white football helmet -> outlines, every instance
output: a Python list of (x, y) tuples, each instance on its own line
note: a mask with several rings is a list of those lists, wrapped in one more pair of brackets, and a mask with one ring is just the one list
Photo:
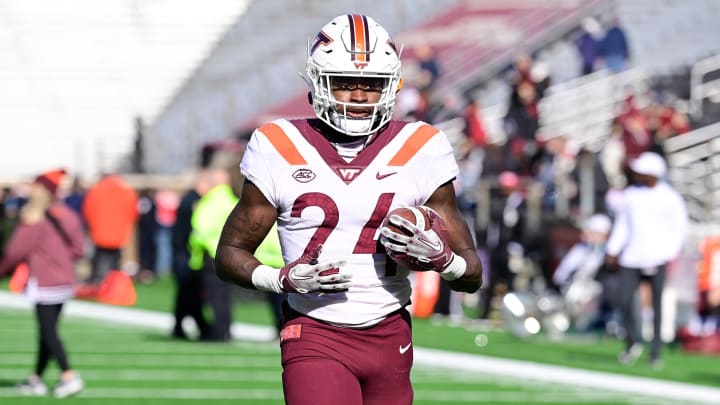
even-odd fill
[[(386, 30), (370, 17), (358, 14), (340, 15), (324, 26), (309, 45), (309, 55), (304, 78), (310, 87), (313, 109), (318, 118), (339, 132), (353, 136), (371, 135), (391, 119), (397, 92), (401, 86), (400, 72), (401, 68), (400, 54)], [(332, 77), (349, 77), (382, 78), (385, 82), (378, 103), (361, 104), (340, 102), (333, 97), (331, 89)], [(373, 112), (369, 117), (359, 118), (348, 116), (348, 108), (373, 107)]]

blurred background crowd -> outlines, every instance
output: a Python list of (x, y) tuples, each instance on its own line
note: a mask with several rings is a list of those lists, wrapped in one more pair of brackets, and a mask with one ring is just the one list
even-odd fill
[[(617, 296), (618, 272), (602, 260), (583, 257), (605, 247), (627, 187), (638, 184), (632, 162), (648, 151), (661, 157), (665, 168), (654, 175), (682, 194), (689, 222), (680, 253), (669, 265), (664, 279), (662, 341), (684, 343), (689, 350), (718, 352), (720, 344), (700, 339), (717, 336), (720, 299), (720, 223), (716, 176), (720, 110), (720, 29), (716, 23), (720, 5), (714, 0), (630, 0), (522, 1), (465, 0), (367, 1), (221, 1), (204, 4), (202, 12), (187, 2), (113, 0), (101, 11), (91, 2), (71, 10), (37, 1), (0, 3), (0, 11), (14, 35), (0, 36), (0, 47), (31, 55), (0, 66), (5, 134), (0, 175), (0, 247), (9, 241), (35, 175), (55, 167), (68, 169), (57, 194), (84, 219), (88, 250), (76, 270), (81, 281), (98, 284), (109, 270), (122, 270), (142, 284), (173, 275), (178, 282), (177, 317), (193, 316), (204, 340), (228, 340), (230, 302), (266, 298), (206, 278), (208, 263), (188, 264), (202, 226), (192, 220), (194, 207), (215, 188), (238, 186), (236, 163), (253, 128), (275, 117), (311, 116), (302, 81), (290, 79), (303, 65), (302, 45), (321, 21), (350, 10), (374, 16), (402, 45), (404, 87), (399, 93), (395, 114), (398, 119), (426, 121), (444, 130), (454, 145), (462, 173), (455, 183), (458, 199), (474, 234), (487, 273), (479, 294), (452, 293), (439, 279), (416, 281), (436, 284), (437, 294), (415, 300), (430, 300), (432, 310), (416, 316), (435, 316), (455, 323), (482, 322), (526, 336), (544, 332), (553, 335), (590, 332), (626, 337)], [(643, 337), (652, 339), (654, 303), (648, 282), (640, 283), (638, 299)], [(204, 319), (198, 307), (208, 304), (213, 308), (214, 324)], [(39, 25), (54, 35), (32, 35)], [(179, 325), (171, 334), (188, 337)]]

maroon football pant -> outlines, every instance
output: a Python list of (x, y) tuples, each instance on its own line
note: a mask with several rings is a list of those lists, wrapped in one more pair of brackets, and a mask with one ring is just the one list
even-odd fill
[(292, 310), (286, 311), (286, 320), (281, 337), (284, 394), (286, 403), (290, 405), (397, 405), (412, 404), (413, 392), (410, 379), (410, 372), (413, 361), (413, 350), (411, 344), (411, 322), (409, 313), (403, 309), (392, 314), (378, 325), (367, 329), (351, 329), (332, 326), (302, 315)]

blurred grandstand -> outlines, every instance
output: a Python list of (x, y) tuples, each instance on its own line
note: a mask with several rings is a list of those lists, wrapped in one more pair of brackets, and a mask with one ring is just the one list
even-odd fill
[[(394, 31), (397, 41), (405, 44), (406, 70), (412, 71), (415, 45), (423, 43), (434, 47), (443, 72), (434, 94), (461, 94), (483, 100), (484, 116), (494, 141), (502, 142), (504, 135), (499, 122), (508, 90), (503, 76), (518, 52), (530, 52), (550, 70), (554, 84), (543, 106), (543, 132), (573, 131), (582, 143), (599, 143), (608, 132), (608, 123), (626, 86), (666, 85), (681, 100), (690, 101), (690, 70), (700, 59), (719, 53), (717, 18), (720, 6), (712, 0), (665, 0), (553, 0), (519, 1), (473, 0), (366, 1), (350, 0), (327, 2), (317, 0), (217, 1), (201, 4), (190, 0), (141, 2), (129, 0), (109, 0), (101, 7), (90, 1), (2, 0), (0, 6), (3, 23), (0, 45), (3, 124), (10, 145), (2, 149), (2, 179), (28, 176), (49, 165), (63, 165), (88, 178), (107, 170), (131, 171), (137, 131), (144, 130), (142, 166), (149, 173), (178, 174), (198, 164), (201, 145), (236, 135), (271, 117), (308, 114), (303, 81), (292, 78), (303, 67), (305, 43), (323, 21), (350, 10), (370, 14)], [(571, 44), (584, 17), (593, 16), (605, 21), (613, 14), (621, 19), (631, 42), (633, 72), (616, 79), (603, 74), (577, 79), (578, 61)], [(701, 90), (693, 83), (693, 114), (703, 125), (715, 118), (701, 116), (703, 109), (716, 109), (717, 90)], [(707, 76), (716, 68), (717, 60), (696, 74)], [(593, 103), (574, 103), (592, 93)]]
[[(432, 47), (443, 73), (433, 87), (432, 108), (441, 108), (447, 96), (479, 99), (490, 142), (502, 144), (507, 138), (503, 124), (509, 90), (507, 75), (517, 54), (529, 52), (552, 79), (540, 104), (539, 137), (569, 136), (576, 147), (602, 150), (628, 91), (633, 93), (641, 107), (657, 94), (690, 113), (697, 132), (667, 145), (675, 179), (692, 201), (695, 219), (716, 218), (717, 187), (710, 174), (716, 166), (714, 160), (716, 127), (701, 128), (717, 121), (720, 114), (720, 58), (720, 27), (715, 23), (720, 15), (720, 4), (712, 0), (548, 0), (524, 1), (463, 0), (373, 1), (348, 0), (328, 3), (320, 0), (220, 1), (200, 4), (191, 0), (140, 2), (128, 0), (109, 0), (100, 7), (90, 1), (1, 0), (0, 7), (3, 29), (0, 38), (0, 87), (6, 145), (2, 150), (0, 180), (22, 179), (51, 165), (61, 165), (88, 179), (104, 171), (139, 172), (156, 175), (178, 175), (192, 170), (201, 162), (201, 147), (243, 134), (271, 118), (309, 115), (304, 82), (292, 77), (303, 68), (305, 43), (323, 21), (350, 10), (370, 14), (394, 31), (397, 42), (405, 44), (405, 70), (408, 77), (418, 70), (416, 50), (421, 44)], [(631, 69), (617, 75), (603, 70), (579, 78), (579, 59), (572, 43), (579, 34), (582, 20), (591, 16), (603, 22), (618, 17), (631, 43)], [(435, 123), (452, 136), (460, 136), (464, 125), (458, 119)], [(699, 177), (711, 192), (701, 192)]]

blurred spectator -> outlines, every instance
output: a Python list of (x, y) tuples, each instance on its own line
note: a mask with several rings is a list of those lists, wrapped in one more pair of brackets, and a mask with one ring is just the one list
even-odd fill
[(464, 137), (459, 145), (458, 162), (460, 170), (460, 175), (456, 183), (458, 203), (473, 231), (475, 220), (475, 204), (477, 183), (483, 171), (485, 156), (485, 149), (487, 145), (487, 135), (483, 121), (481, 117), (481, 112), (476, 99), (470, 98), (463, 111), (464, 129), (463, 133)]
[(577, 185), (578, 189), (576, 195), (571, 201), (571, 206), (580, 210), (579, 214), (584, 217), (594, 212), (606, 212), (606, 195), (610, 188), (610, 183), (601, 163), (598, 154), (585, 148), (581, 148), (576, 157), (570, 176), (572, 183)]
[(62, 170), (54, 170), (39, 175), (33, 183), (29, 200), (21, 209), (19, 222), (0, 261), (0, 276), (9, 272), (22, 263), (27, 265), (29, 272), (25, 293), (35, 305), (35, 313), (38, 329), (38, 350), (34, 372), (17, 387), (25, 395), (43, 396), (47, 394), (47, 387), (42, 379), (50, 360), (54, 359), (58, 363), (61, 373), (60, 379), (54, 389), (54, 397), (65, 397), (82, 391), (84, 384), (78, 373), (72, 369), (63, 343), (58, 334), (58, 323), (64, 303), (70, 300), (74, 295), (75, 274), (74, 261), (82, 257), (84, 252), (85, 237), (81, 221), (78, 215), (57, 198), (57, 190), (66, 173)]
[(627, 364), (635, 362), (643, 351), (642, 338), (640, 334), (636, 302), (636, 294), (641, 280), (648, 280), (651, 285), (653, 317), (653, 338), (650, 350), (650, 363), (654, 366), (661, 366), (662, 337), (661, 339), (662, 300), (667, 264), (678, 257), (686, 237), (688, 225), (688, 216), (683, 197), (668, 184), (661, 180), (666, 175), (666, 165), (661, 156), (647, 151), (629, 163), (634, 178), (633, 184), (626, 188), (621, 205), (618, 210), (614, 226), (607, 244), (607, 263), (611, 268), (619, 266), (620, 288), (618, 292), (624, 325), (626, 332), (626, 350), (619, 355), (620, 362)]
[(439, 64), (432, 48), (428, 45), (422, 44), (414, 49), (417, 58), (421, 76), (418, 84), (421, 90), (432, 88), (439, 77), (441, 73)]
[(649, 128), (647, 116), (636, 104), (635, 97), (633, 94), (628, 94), (623, 102), (622, 109), (615, 121), (615, 131), (619, 132), (624, 151), (624, 161), (628, 162), (637, 157), (642, 153), (649, 150), (653, 142), (653, 138)]
[(489, 222), (487, 227), (479, 237), (481, 243), (488, 252), (490, 264), (490, 278), (483, 284), (480, 317), (484, 319), (488, 318), (493, 307), (493, 298), (502, 296), (505, 292), (512, 289), (514, 276), (510, 266), (511, 256), (523, 256), (523, 245), (525, 237), (526, 201), (520, 185), (520, 179), (516, 173), (509, 171), (504, 171), (497, 178), (497, 187), (491, 191), (490, 202)]
[(657, 103), (649, 108), (648, 119), (648, 127), (652, 137), (652, 143), (648, 150), (665, 156), (664, 145), (665, 141), (669, 138), (689, 132), (691, 129), (689, 117), (679, 109), (670, 104), (664, 103)]
[(428, 122), (432, 124), (440, 123), (462, 117), (464, 112), (461, 98), (456, 94), (450, 93), (443, 96), (440, 105), (433, 110), (428, 118)]
[(481, 172), (482, 176), (497, 176), (504, 171), (508, 170), (512, 166), (505, 157), (506, 152), (503, 146), (496, 144), (489, 144), (485, 147), (482, 162), (482, 167)]
[[(561, 135), (547, 139), (531, 161), (531, 172), (536, 180), (543, 186), (542, 207), (546, 212), (556, 212), (559, 204), (565, 204), (565, 208), (569, 208), (569, 201), (575, 198), (577, 194), (577, 184), (573, 181), (571, 174), (576, 164), (576, 155), (573, 146), (568, 142), (567, 137)], [(566, 215), (570, 212), (560, 212), (560, 214)]]
[(582, 29), (582, 33), (576, 42), (576, 46), (581, 59), (581, 75), (586, 75), (594, 72), (600, 48), (600, 41), (602, 38), (602, 28), (599, 22), (592, 17), (584, 18), (581, 24)]
[(156, 236), (159, 226), (156, 219), (155, 189), (144, 188), (139, 192), (137, 209), (139, 215), (137, 231), (137, 243), (139, 259), (139, 271), (136, 279), (142, 283), (149, 283), (153, 281), (156, 276), (156, 263), (157, 253)]
[(396, 94), (395, 115), (397, 119), (403, 120), (416, 121), (425, 116), (425, 112), (428, 110), (427, 101), (416, 87), (410, 83), (410, 80), (405, 80), (401, 90)]
[(192, 228), (191, 221), (193, 212), (198, 201), (208, 190), (212, 186), (207, 172), (203, 171), (198, 175), (193, 188), (187, 191), (181, 198), (177, 211), (175, 223), (172, 229), (172, 243), (173, 273), (176, 283), (176, 293), (174, 303), (174, 324), (172, 336), (179, 339), (189, 339), (182, 325), (184, 319), (189, 316), (193, 319), (199, 331), (201, 340), (208, 340), (211, 336), (210, 326), (203, 313), (203, 307), (205, 300), (202, 278), (202, 272), (192, 271), (189, 265), (190, 254), (188, 244)]
[(138, 219), (138, 195), (118, 174), (106, 174), (88, 190), (83, 206), (83, 215), (88, 226), (91, 240), (94, 246), (90, 283), (98, 285), (110, 270), (119, 270), (121, 266), (121, 251), (129, 242)]
[(190, 254), (189, 265), (192, 270), (201, 271), (202, 277), (207, 299), (212, 309), (214, 318), (210, 328), (211, 332), (206, 340), (221, 342), (231, 340), (230, 328), (232, 319), (231, 306), (230, 285), (224, 282), (215, 274), (214, 261), (217, 247), (223, 227), (228, 216), (239, 200), (230, 184), (230, 174), (226, 168), (209, 168), (209, 175), (212, 186), (198, 201), (192, 215), (191, 222), (192, 229), (189, 239), (189, 246)]
[(180, 199), (176, 192), (168, 189), (161, 189), (156, 192), (154, 201), (156, 209), (156, 222), (158, 227), (155, 234), (156, 254), (156, 263), (155, 261), (156, 276), (160, 276), (168, 273), (172, 266), (172, 228), (176, 220), (177, 211)]
[(539, 97), (537, 84), (533, 79), (531, 72), (533, 61), (531, 55), (523, 53), (516, 58), (514, 68), (510, 78), (511, 90), (507, 111), (503, 120), (504, 128), (508, 138), (505, 147), (505, 157), (509, 167), (524, 175), (527, 174), (527, 158), (536, 152), (535, 138), (539, 125), (539, 112), (538, 107)]
[(82, 207), (86, 193), (86, 189), (84, 186), (80, 177), (75, 177), (73, 180), (71, 189), (64, 199), (65, 204), (72, 209), (82, 218)]
[(575, 327), (579, 330), (586, 330), (595, 320), (603, 324), (611, 319), (613, 310), (616, 306), (612, 298), (617, 287), (616, 274), (604, 271), (605, 251), (606, 244), (612, 225), (610, 219), (606, 215), (598, 213), (591, 216), (583, 222), (580, 242), (576, 243), (562, 258), (559, 264), (552, 274), (552, 280), (559, 288), (564, 299), (567, 312)]
[(9, 239), (16, 224), (16, 219), (17, 215), (16, 211), (11, 211), (9, 202), (12, 197), (13, 191), (10, 187), (4, 187), (0, 192), (0, 253), (1, 255), (6, 244)]
[(654, 141), (648, 127), (646, 118), (641, 111), (635, 111), (625, 115), (620, 118), (620, 128), (622, 135), (622, 139), (625, 155), (625, 161), (628, 162), (637, 157), (644, 152), (648, 151)]
[(488, 136), (481, 114), (481, 109), (480, 102), (475, 98), (469, 98), (464, 110), (463, 116), (465, 124), (465, 130), (464, 132), (466, 140), (462, 148), (461, 156), (466, 157), (471, 154), (473, 150), (482, 150), (488, 145)]
[(145, 173), (144, 162), (144, 156), (145, 156), (143, 144), (146, 131), (146, 126), (142, 116), (136, 116), (134, 119), (134, 129), (135, 133), (134, 136), (133, 151), (131, 157), (131, 168), (134, 173)]
[(3, 191), (4, 191), (3, 198), (3, 208), (6, 218), (14, 220), (17, 220), (19, 214), (20, 208), (24, 205), (27, 200), (27, 196), (23, 193), (19, 192), (17, 188), (6, 187)]
[(716, 334), (720, 331), (720, 292), (720, 267), (717, 262), (720, 258), (720, 236), (715, 235), (705, 238), (700, 244), (699, 250), (703, 257), (699, 267), (698, 276), (698, 283), (699, 300), (697, 313), (689, 323), (688, 328), (688, 332), (694, 336), (708, 336)]
[(530, 77), (535, 85), (536, 92), (538, 100), (543, 98), (547, 89), (549, 88), (552, 83), (552, 78), (550, 72), (550, 67), (547, 61), (535, 61), (532, 65), (530, 73)]
[(628, 42), (624, 31), (620, 24), (620, 20), (616, 17), (614, 17), (601, 42), (600, 50), (600, 54), (604, 61), (607, 68), (614, 73), (622, 72), (626, 67), (630, 55)]

